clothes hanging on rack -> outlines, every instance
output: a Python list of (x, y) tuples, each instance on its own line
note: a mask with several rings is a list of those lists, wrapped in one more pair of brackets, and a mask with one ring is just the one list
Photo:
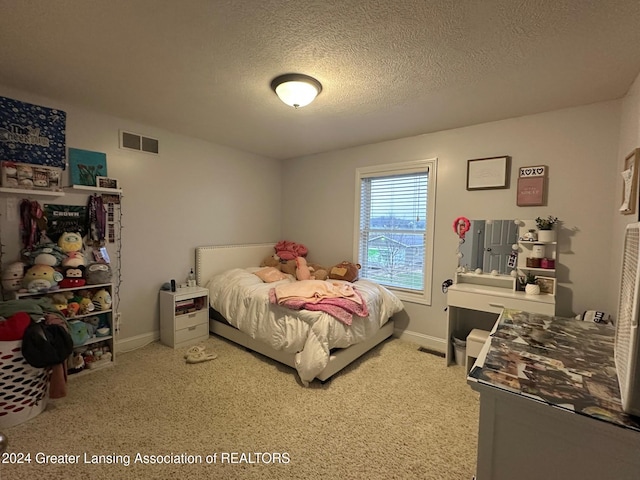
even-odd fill
[(106, 213), (101, 195), (94, 194), (89, 197), (87, 212), (87, 244), (96, 247), (100, 247), (104, 245), (106, 225)]
[(41, 205), (36, 201), (25, 199), (20, 203), (20, 233), (23, 249), (31, 249), (42, 241), (50, 241), (46, 235), (47, 224), (47, 220)]

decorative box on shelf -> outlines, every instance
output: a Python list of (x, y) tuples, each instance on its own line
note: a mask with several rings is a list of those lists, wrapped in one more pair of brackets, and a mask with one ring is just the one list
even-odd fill
[(0, 162), (0, 183), (2, 187), (19, 189), (51, 191), (57, 192), (62, 190), (61, 180), (62, 176), (62, 168), (13, 162), (7, 160)]

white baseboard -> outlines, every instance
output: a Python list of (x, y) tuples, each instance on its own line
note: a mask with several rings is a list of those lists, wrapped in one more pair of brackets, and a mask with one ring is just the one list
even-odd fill
[(159, 330), (154, 332), (140, 335), (123, 339), (116, 339), (115, 347), (116, 355), (120, 353), (125, 353), (129, 351), (135, 350), (151, 343), (160, 339), (160, 334)]
[(404, 331), (396, 329), (394, 332), (394, 337), (415, 343), (426, 349), (445, 354), (447, 348), (447, 344), (445, 340), (440, 338), (430, 336), (415, 332), (408, 331)]

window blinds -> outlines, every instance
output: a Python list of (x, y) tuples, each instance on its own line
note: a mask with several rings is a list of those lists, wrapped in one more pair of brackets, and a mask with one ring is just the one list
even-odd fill
[(366, 177), (361, 179), (359, 262), (362, 266), (361, 276), (378, 282), (384, 285), (412, 291), (421, 291), (424, 287), (425, 255), (427, 220), (428, 171), (404, 174)]

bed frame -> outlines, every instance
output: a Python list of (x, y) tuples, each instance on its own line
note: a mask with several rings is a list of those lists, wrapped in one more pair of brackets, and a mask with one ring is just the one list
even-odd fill
[[(216, 274), (232, 268), (243, 268), (257, 266), (269, 255), (274, 254), (274, 243), (266, 244), (207, 246), (197, 247), (195, 251), (196, 259), (196, 278), (198, 285), (204, 286), (211, 277)], [(325, 381), (371, 349), (392, 335), (394, 328), (394, 322), (391, 318), (375, 335), (367, 340), (344, 349), (337, 349), (331, 352), (329, 364), (315, 377), (321, 381)], [(295, 355), (276, 350), (265, 344), (252, 338), (229, 324), (210, 318), (209, 323), (210, 332), (284, 364), (294, 368)]]

